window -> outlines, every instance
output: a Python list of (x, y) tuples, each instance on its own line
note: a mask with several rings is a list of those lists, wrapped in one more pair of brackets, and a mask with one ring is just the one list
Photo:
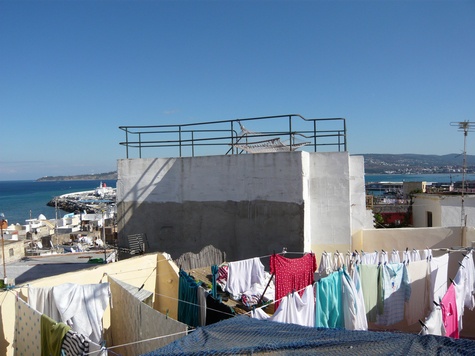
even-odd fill
[(432, 227), (433, 225), (432, 217), (432, 213), (433, 212), (427, 211), (427, 227)]

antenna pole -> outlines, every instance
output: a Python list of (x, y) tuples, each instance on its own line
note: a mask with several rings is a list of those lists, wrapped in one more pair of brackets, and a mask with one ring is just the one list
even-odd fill
[(462, 175), (462, 181), (461, 204), (461, 226), (466, 225), (466, 218), (464, 204), (465, 185), (466, 173), (467, 168), (466, 165), (466, 142), (469, 131), (473, 131), (475, 128), (475, 123), (468, 121), (464, 121), (460, 122), (452, 122), (450, 126), (457, 126), (459, 130), (457, 131), (462, 131), (464, 134), (463, 160)]

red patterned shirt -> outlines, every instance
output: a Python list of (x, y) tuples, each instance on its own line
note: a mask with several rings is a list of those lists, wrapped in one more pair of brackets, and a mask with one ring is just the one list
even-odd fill
[(294, 259), (290, 259), (280, 255), (272, 255), (270, 258), (270, 271), (275, 277), (275, 308), (277, 309), (279, 305), (279, 300), (293, 291), (302, 290), (299, 295), (303, 295), (303, 289), (307, 286), (314, 283), (314, 274), (317, 268), (317, 264), (315, 256), (313, 253), (309, 253), (302, 257)]

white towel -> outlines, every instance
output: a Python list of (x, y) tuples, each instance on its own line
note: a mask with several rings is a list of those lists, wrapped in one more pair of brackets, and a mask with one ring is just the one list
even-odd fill
[(60, 314), (56, 305), (55, 301), (53, 297), (53, 287), (36, 287), (28, 286), (28, 304), (32, 307), (39, 312), (48, 316), (54, 320), (59, 321), (60, 319)]
[(310, 285), (305, 288), (302, 298), (297, 292), (289, 294), (287, 297), (282, 298), (278, 308), (275, 312), (273, 316), (269, 318), (269, 320), (278, 322), (298, 324), (299, 325), (311, 327), (315, 327), (315, 301), (314, 286)]
[(264, 266), (258, 257), (235, 262), (229, 262), (228, 267), (228, 277), (226, 287), (226, 291), (230, 293), (231, 297), (235, 300), (239, 300), (244, 292), (251, 290), (254, 283), (256, 283), (260, 285), (264, 283), (265, 279), (265, 275)]
[(70, 325), (73, 330), (83, 335), (88, 337), (94, 342), (100, 344), (102, 337), (102, 318), (105, 310), (109, 302), (110, 292), (110, 287), (109, 283), (80, 285), (69, 283), (53, 287), (53, 296), (57, 307), (61, 316), (61, 321)]

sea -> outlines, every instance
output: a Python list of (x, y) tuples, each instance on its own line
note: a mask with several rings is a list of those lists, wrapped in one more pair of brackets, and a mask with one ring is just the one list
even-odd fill
[[(48, 219), (63, 217), (67, 212), (47, 206), (48, 202), (57, 196), (70, 193), (94, 190), (102, 183), (114, 188), (116, 187), (117, 180), (106, 180), (50, 181), (20, 180), (15, 181), (0, 181), (0, 212), (4, 214), (9, 224), (25, 224), (26, 219), (37, 218), (41, 213)], [(454, 182), (463, 180), (462, 174), (429, 174), (425, 175), (419, 174), (369, 174), (365, 175), (365, 182), (391, 182), (420, 181), (444, 183)], [(465, 180), (475, 180), (475, 174), (466, 174)]]
[(15, 181), (0, 181), (0, 213), (3, 213), (9, 225), (18, 223), (23, 225), (27, 219), (36, 218), (42, 213), (47, 219), (59, 218), (68, 213), (60, 209), (56, 211), (55, 207), (50, 207), (46, 204), (57, 196), (70, 193), (88, 191), (94, 190), (104, 183), (108, 186), (116, 188), (116, 180), (89, 180), (67, 181), (46, 181), (24, 180), (17, 180)]

